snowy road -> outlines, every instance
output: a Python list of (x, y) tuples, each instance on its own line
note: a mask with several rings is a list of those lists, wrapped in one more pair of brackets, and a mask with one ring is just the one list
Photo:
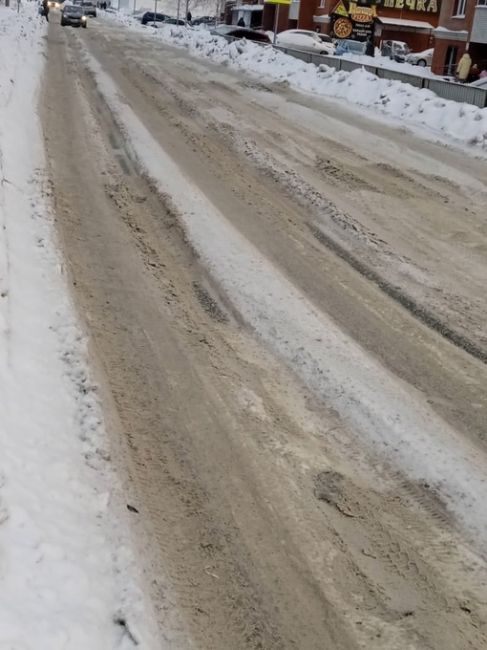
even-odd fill
[(202, 62), (113, 24), (92, 21), (82, 33), (51, 24), (42, 111), (57, 221), (75, 297), (89, 333), (119, 467), (133, 489), (140, 546), (166, 647), (211, 649), (426, 648), (483, 648), (487, 642), (487, 578), (486, 391), (487, 386), (485, 163), (364, 118), (360, 113)]

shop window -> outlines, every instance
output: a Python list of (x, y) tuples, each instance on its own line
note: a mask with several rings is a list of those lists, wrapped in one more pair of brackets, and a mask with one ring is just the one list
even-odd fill
[(456, 17), (464, 17), (466, 8), (467, 0), (456, 0), (454, 13), (453, 16)]
[(454, 76), (455, 72), (458, 52), (458, 47), (454, 46), (449, 46), (446, 51), (445, 66), (445, 74)]

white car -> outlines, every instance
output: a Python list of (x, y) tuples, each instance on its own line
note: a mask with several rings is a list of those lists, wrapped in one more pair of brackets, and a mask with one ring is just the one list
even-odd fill
[(330, 37), (324, 34), (319, 34), (313, 31), (305, 30), (292, 29), (278, 33), (276, 40), (276, 45), (293, 49), (314, 52), (318, 54), (331, 55), (335, 53), (335, 46)]
[(487, 89), (487, 77), (483, 77), (469, 84), (470, 86), (477, 87), (484, 89)]
[(406, 62), (411, 64), (420, 66), (422, 67), (431, 66), (433, 55), (434, 49), (432, 48), (419, 52), (411, 53), (406, 56)]

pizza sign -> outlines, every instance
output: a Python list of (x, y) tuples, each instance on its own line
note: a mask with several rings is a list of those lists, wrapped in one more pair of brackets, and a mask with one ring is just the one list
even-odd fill
[(333, 28), (333, 32), (337, 38), (346, 39), (350, 37), (352, 33), (353, 29), (353, 25), (350, 19), (343, 17), (339, 17), (334, 21)]
[(339, 39), (351, 39), (360, 41), (364, 41), (372, 37), (374, 20), (377, 14), (375, 5), (371, 6), (365, 6), (361, 3), (357, 2), (350, 2), (347, 10), (344, 1), (340, 0), (333, 11), (333, 24), (332, 28), (334, 36)]

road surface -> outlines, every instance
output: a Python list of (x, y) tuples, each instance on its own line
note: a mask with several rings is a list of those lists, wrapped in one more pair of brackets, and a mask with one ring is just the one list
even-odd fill
[[(454, 650), (487, 647), (487, 583), (482, 524), (458, 512), (458, 502), (484, 505), (482, 488), (447, 502), (442, 496), (443, 483), (433, 484), (394, 460), (394, 441), (368, 439), (350, 413), (358, 412), (361, 392), (368, 390), (387, 413), (391, 408), (388, 394), (403, 404), (406, 434), (423, 435), (414, 424), (420, 411), (443, 444), (447, 460), (424, 456), (427, 471), (458, 475), (448, 459), (486, 469), (487, 343), (485, 289), (487, 278), (486, 163), (370, 120), (338, 103), (328, 103), (191, 58), (184, 52), (99, 19), (84, 30), (61, 29), (53, 14), (48, 36), (48, 58), (41, 104), (53, 207), (73, 295), (86, 327), (112, 441), (113, 459), (125, 480), (135, 533), (161, 632), (161, 647), (215, 650), (422, 649)], [(93, 59), (116, 86), (119, 99), (226, 224), (261, 261), (261, 288), (272, 293), (276, 279), (304, 306), (281, 324), (268, 315), (255, 322), (241, 307), (243, 298), (227, 288), (227, 272), (209, 265), (178, 212), (179, 197), (163, 191), (148, 174), (93, 71)], [(299, 340), (313, 317), (325, 324), (308, 357), (317, 362), (332, 331), (351, 354), (327, 365), (327, 354), (316, 372), (336, 376), (357, 358), (355, 376), (334, 392), (319, 391), (299, 353), (279, 353)], [(293, 340), (273, 344), (286, 326), (293, 327)], [(366, 378), (379, 376), (382, 389), (376, 391)], [(285, 290), (278, 308), (290, 309)], [(235, 273), (244, 269), (236, 256)]]

